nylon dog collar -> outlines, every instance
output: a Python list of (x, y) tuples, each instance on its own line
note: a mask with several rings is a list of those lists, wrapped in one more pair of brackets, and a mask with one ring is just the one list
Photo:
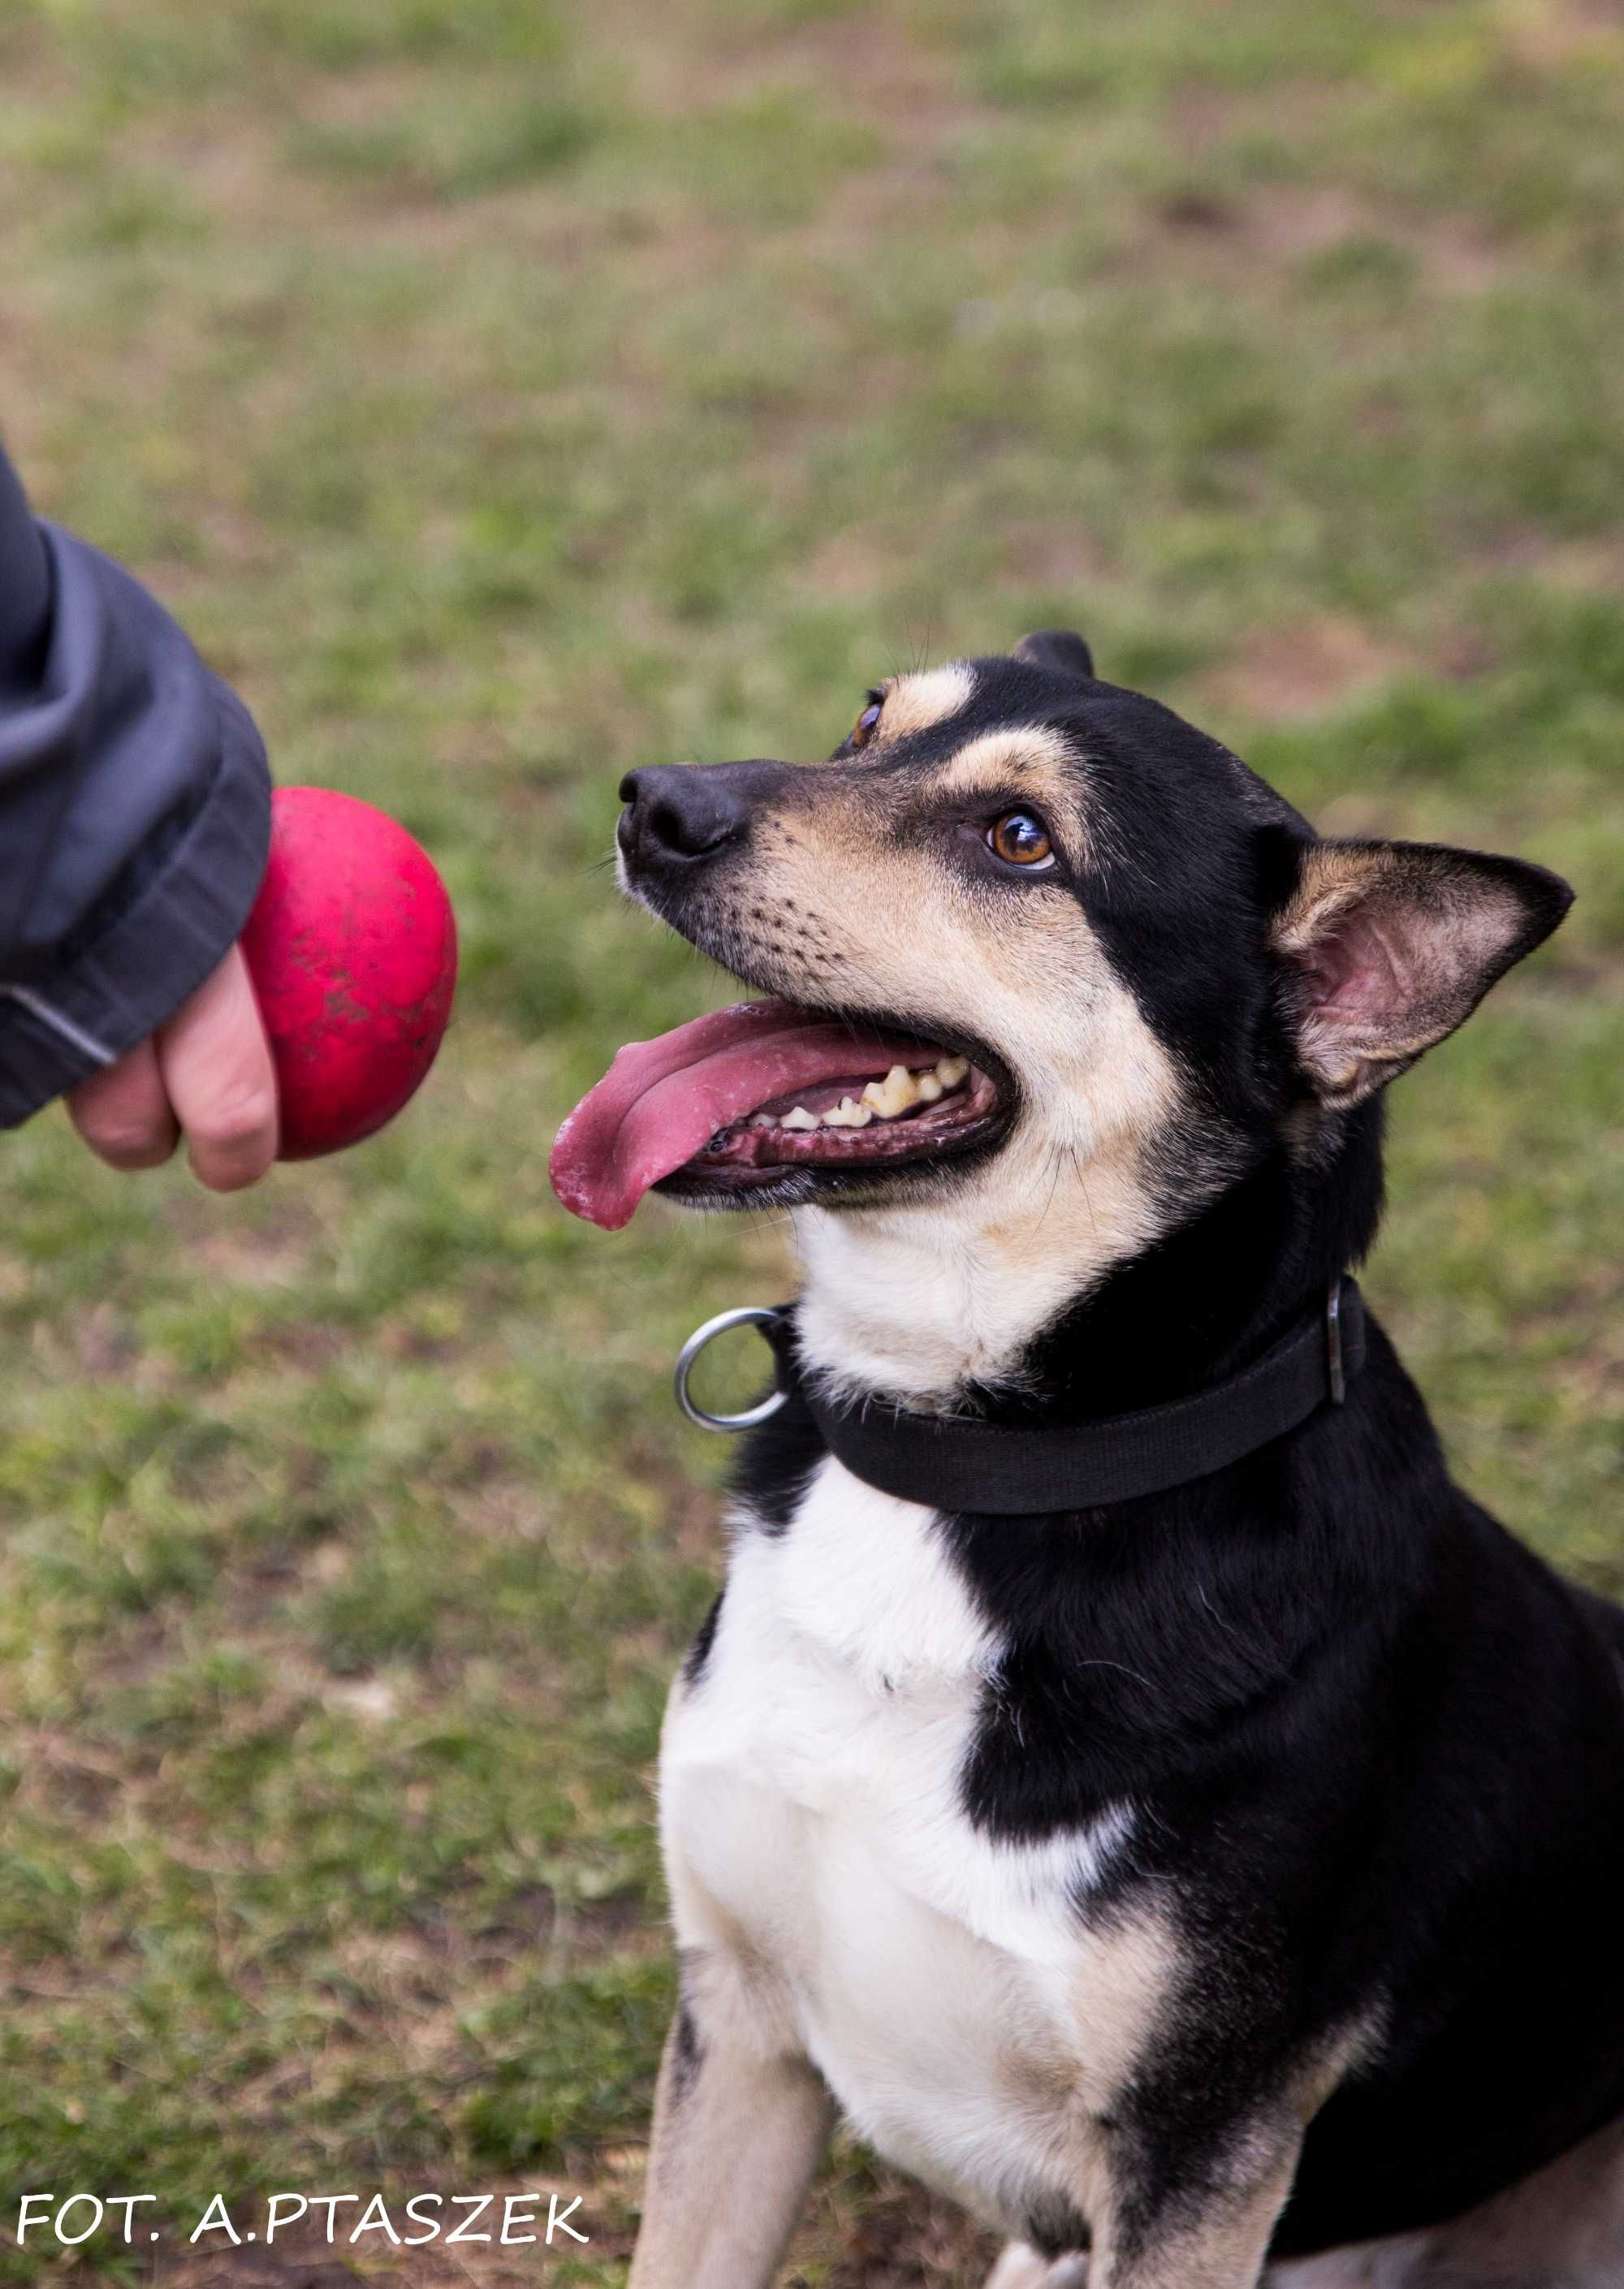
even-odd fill
[[(695, 1332), (679, 1357), (675, 1388), (682, 1411), (706, 1428), (734, 1430), (763, 1421), (794, 1397), (807, 1408), (827, 1447), (851, 1473), (883, 1492), (938, 1510), (1015, 1516), (1086, 1509), (1164, 1492), (1234, 1464), (1303, 1423), (1324, 1405), (1340, 1406), (1365, 1357), (1365, 1314), (1357, 1284), (1348, 1276), (1332, 1283), (1324, 1304), (1249, 1367), (1206, 1391), (1159, 1406), (1064, 1429), (1004, 1429), (973, 1421), (927, 1416), (872, 1400), (853, 1408), (832, 1403), (800, 1374), (789, 1352), (787, 1312), (752, 1306), (720, 1315)], [(760, 1326), (777, 1363), (775, 1392), (738, 1417), (712, 1415), (695, 1402), (688, 1384), (693, 1364), (706, 1344), (725, 1328), (746, 1323)]]

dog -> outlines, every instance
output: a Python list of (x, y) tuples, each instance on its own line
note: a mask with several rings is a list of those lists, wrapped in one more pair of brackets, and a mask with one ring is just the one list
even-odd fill
[[(617, 863), (630, 897), (766, 997), (626, 1049), (560, 1134), (553, 1175), (566, 1205), (614, 1229), (650, 1187), (695, 1209), (787, 1208), (805, 1284), (776, 1334), (783, 1399), (737, 1466), (727, 1583), (673, 1687), (662, 1745), (661, 1821), (681, 1983), (663, 2064), (633, 2289), (766, 2289), (783, 2255), (837, 2112), (882, 2154), (1009, 2237), (991, 2289), (1614, 2289), (1624, 2281), (1624, 1612), (1562, 1581), (1452, 1483), (1422, 1400), (1373, 1319), (1357, 1362), (1337, 1358), (1339, 1284), (1371, 1246), (1382, 1203), (1382, 1091), (1562, 921), (1569, 888), (1538, 865), (1427, 844), (1325, 839), (1230, 752), (1152, 699), (1099, 680), (1081, 637), (1056, 632), (877, 686), (824, 766), (758, 761), (635, 770), (623, 783)], [(1274, 1433), (1246, 1412), (1289, 1352), (1315, 1378), (1301, 1418)], [(1103, 1497), (1090, 1458), (1113, 1441), (1160, 1482)], [(1184, 1418), (1200, 1417), (1193, 1468), (1172, 1450)]]

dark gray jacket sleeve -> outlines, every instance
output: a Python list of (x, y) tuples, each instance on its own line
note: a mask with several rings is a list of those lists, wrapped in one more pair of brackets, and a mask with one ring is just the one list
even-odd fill
[(239, 934), (263, 873), (269, 828), (269, 784), (263, 745), (243, 704), (202, 662), (179, 627), (130, 575), (91, 546), (32, 516), (10, 465), (0, 452), (0, 1128), (11, 1126), (151, 1033), (211, 971)]

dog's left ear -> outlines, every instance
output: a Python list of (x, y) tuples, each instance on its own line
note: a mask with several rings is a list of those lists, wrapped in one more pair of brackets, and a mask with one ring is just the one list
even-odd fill
[(1545, 939), (1564, 917), (1574, 894), (1560, 877), (1533, 864), (1427, 844), (1323, 840), (1304, 845), (1298, 882), (1274, 920), (1273, 945), (1285, 961), (1302, 1067), (1319, 1101), (1335, 1110), (1359, 1103), (1459, 1026), (1505, 971)]
[(1027, 634), (1015, 645), (1014, 657), (1051, 671), (1092, 680), (1095, 674), (1090, 647), (1079, 634), (1063, 630), (1047, 630)]

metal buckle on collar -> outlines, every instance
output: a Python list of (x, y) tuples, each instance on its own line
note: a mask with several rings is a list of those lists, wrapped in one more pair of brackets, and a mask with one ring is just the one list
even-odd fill
[(1342, 1282), (1340, 1277), (1332, 1282), (1328, 1290), (1325, 1309), (1326, 1355), (1330, 1403), (1340, 1407), (1346, 1400), (1347, 1385), (1344, 1360), (1341, 1310)]
[[(775, 1327), (783, 1317), (779, 1309), (744, 1305), (726, 1311), (704, 1322), (684, 1343), (675, 1363), (673, 1387), (676, 1401), (685, 1416), (699, 1427), (725, 1433), (745, 1430), (767, 1421), (785, 1404), (789, 1394), (777, 1384), (757, 1406), (736, 1414), (719, 1416), (703, 1408), (693, 1396), (689, 1384), (692, 1370), (703, 1351), (720, 1335), (744, 1325)], [(777, 1353), (774, 1352), (775, 1379), (777, 1373)]]

